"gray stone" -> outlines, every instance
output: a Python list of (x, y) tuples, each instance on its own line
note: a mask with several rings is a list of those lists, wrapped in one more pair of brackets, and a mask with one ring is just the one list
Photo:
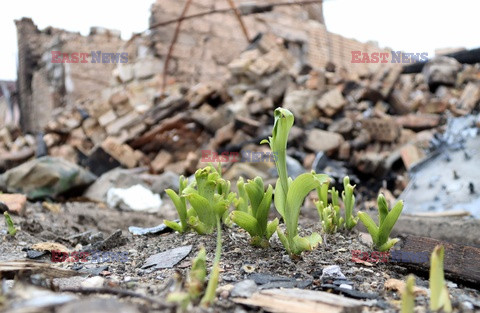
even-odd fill
[(153, 181), (151, 188), (152, 192), (159, 194), (163, 194), (167, 188), (168, 189), (178, 190), (179, 186), (179, 175), (175, 173), (170, 171), (167, 171), (160, 175), (149, 175), (149, 177), (152, 177)]
[(295, 118), (301, 119), (305, 123), (311, 122), (315, 117), (315, 115), (311, 113), (315, 107), (316, 103), (319, 93), (313, 90), (294, 90), (287, 93), (285, 97), (283, 107), (289, 110), (294, 114)]
[(153, 267), (154, 269), (171, 268), (177, 264), (182, 260), (190, 253), (192, 249), (192, 245), (184, 246), (168, 250), (151, 256), (146, 259), (145, 263), (142, 267), (142, 269)]
[(138, 174), (138, 170), (129, 170), (120, 168), (116, 168), (104, 174), (99, 178), (84, 192), (83, 196), (87, 198), (92, 201), (101, 202), (106, 201), (106, 195), (108, 190), (113, 187), (118, 188), (127, 188), (137, 184), (144, 184), (143, 180), (142, 180)]
[(339, 134), (318, 129), (312, 129), (306, 132), (307, 139), (305, 145), (305, 147), (312, 151), (328, 151), (337, 149), (344, 141), (343, 137)]
[(458, 72), (460, 71), (462, 67), (460, 63), (454, 59), (445, 56), (441, 56), (433, 59), (426, 64), (423, 69), (422, 73), (431, 90), (435, 90), (438, 86), (443, 85), (451, 86), (455, 85), (456, 80)]
[(248, 298), (254, 293), (258, 291), (258, 288), (254, 280), (244, 280), (239, 282), (234, 286), (234, 287), (231, 292), (231, 297), (237, 297)]
[(140, 79), (144, 79), (149, 78), (156, 74), (162, 73), (163, 69), (163, 63), (161, 60), (154, 57), (147, 57), (137, 61), (134, 66), (134, 72), (135, 78)]

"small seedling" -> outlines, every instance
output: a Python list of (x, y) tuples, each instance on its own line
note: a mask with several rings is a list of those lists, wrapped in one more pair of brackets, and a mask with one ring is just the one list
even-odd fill
[[(344, 179), (344, 190), (342, 193), (342, 198), (345, 209), (345, 218), (341, 217), (339, 202), (339, 192), (333, 187), (329, 189), (329, 184), (327, 183), (323, 184), (317, 191), (319, 199), (315, 204), (322, 224), (322, 229), (325, 233), (332, 234), (339, 230), (344, 228), (349, 231), (357, 224), (358, 218), (353, 217), (352, 215), (355, 202), (355, 197), (353, 193), (354, 186), (351, 185), (348, 175)], [(331, 194), (331, 203), (328, 203), (328, 194)]]
[[(230, 182), (221, 178), (221, 169), (217, 169), (211, 165), (201, 169), (197, 170), (195, 174), (195, 181), (188, 185), (185, 178), (180, 179), (180, 189), (178, 194), (169, 189), (165, 191), (170, 196), (176, 207), (180, 218), (180, 224), (170, 221), (165, 221), (165, 224), (175, 230), (183, 232), (190, 228), (194, 229), (198, 234), (208, 234), (214, 231), (216, 225), (217, 215), (221, 220), (225, 220), (228, 215), (228, 208), (235, 197), (234, 193), (230, 192)], [(187, 202), (191, 205), (191, 209), (187, 209)]]
[(378, 215), (379, 222), (379, 226), (377, 226), (370, 216), (366, 213), (362, 212), (358, 212), (358, 216), (367, 229), (372, 239), (375, 248), (380, 251), (389, 251), (399, 240), (398, 238), (390, 239), (389, 236), (393, 228), (403, 209), (403, 201), (398, 201), (394, 206), (391, 211), (388, 210), (388, 206), (385, 198), (381, 193), (377, 198), (379, 217)]
[(402, 302), (401, 307), (401, 313), (412, 313), (414, 312), (415, 302), (415, 296), (414, 292), (415, 280), (414, 276), (410, 274), (407, 278), (405, 288), (403, 291), (401, 299)]
[(4, 212), (5, 223), (7, 227), (8, 233), (11, 236), (15, 236), (17, 230), (14, 225), (13, 221), (7, 211)]
[[(327, 234), (331, 234), (342, 228), (344, 224), (344, 219), (340, 215), (340, 209), (338, 200), (339, 198), (339, 194), (337, 190), (333, 187), (329, 190), (329, 182), (322, 184), (321, 188), (317, 188), (317, 192), (319, 197), (319, 200), (315, 202), (316, 207), (319, 214), (322, 226), (322, 230)], [(331, 195), (332, 201), (329, 205), (328, 200), (328, 196), (329, 192)]]
[(204, 306), (209, 306), (215, 299), (216, 291), (218, 283), (220, 271), (220, 261), (222, 245), (222, 231), (220, 219), (220, 216), (217, 216), (217, 239), (215, 257), (212, 270), (205, 293), (201, 300), (201, 304)]
[(305, 198), (311, 190), (318, 188), (329, 179), (327, 175), (317, 174), (314, 172), (301, 174), (293, 181), (288, 176), (286, 164), (286, 149), (289, 132), (294, 122), (294, 116), (289, 110), (282, 108), (277, 108), (274, 113), (274, 125), (272, 135), (268, 140), (264, 140), (260, 143), (268, 143), (273, 153), (277, 156), (275, 163), (279, 177), (276, 184), (274, 202), (276, 208), (285, 222), (287, 230), (285, 234), (278, 226), (277, 233), (282, 243), (287, 251), (290, 255), (299, 255), (304, 251), (311, 250), (321, 242), (321, 237), (317, 232), (307, 237), (300, 237), (298, 234), (298, 223), (300, 208)]
[(273, 189), (271, 185), (269, 185), (266, 192), (264, 192), (264, 184), (261, 177), (257, 177), (253, 180), (249, 180), (245, 185), (243, 178), (241, 176), (237, 183), (239, 197), (235, 202), (236, 210), (231, 213), (231, 219), (239, 226), (247, 231), (252, 238), (251, 241), (252, 245), (262, 247), (267, 247), (269, 244), (269, 240), (275, 231), (279, 222), (277, 218), (270, 222), (267, 221), (272, 199)]
[(355, 197), (353, 193), (355, 186), (350, 185), (350, 181), (348, 176), (346, 176), (343, 181), (344, 185), (344, 190), (342, 193), (342, 198), (345, 208), (345, 228), (350, 231), (354, 227), (355, 227), (358, 221), (358, 217), (356, 218), (353, 217), (353, 210), (355, 203)]
[(430, 295), (430, 310), (435, 311), (442, 309), (445, 313), (452, 312), (452, 307), (446, 283), (444, 277), (444, 246), (436, 246), (433, 251), (431, 257), (430, 275), (429, 279)]
[[(178, 213), (179, 214), (180, 224), (176, 222), (172, 221), (164, 220), (165, 225), (174, 230), (182, 233), (188, 230), (189, 226), (187, 222), (188, 218), (187, 204), (184, 196), (182, 196), (183, 190), (187, 187), (188, 181), (182, 174), (179, 180), (179, 190), (178, 195), (174, 190), (170, 189), (166, 189), (165, 191), (170, 198), (173, 202)], [(191, 211), (190, 215), (194, 214)]]
[(213, 303), (219, 278), (220, 268), (220, 261), (222, 245), (222, 233), (221, 218), (217, 215), (217, 240), (214, 263), (206, 289), (205, 284), (207, 275), (206, 262), (206, 250), (202, 247), (194, 260), (185, 285), (182, 290), (170, 293), (167, 298), (167, 301), (178, 303), (180, 312), (186, 312), (189, 305), (191, 303), (197, 304), (198, 299), (203, 295), (200, 301), (201, 306), (208, 306)]
[(170, 293), (167, 298), (167, 302), (173, 302), (178, 303), (179, 307), (179, 311), (186, 312), (189, 304), (197, 301), (203, 293), (205, 289), (205, 283), (207, 274), (206, 263), (206, 251), (203, 246), (196, 257), (192, 263), (192, 267), (188, 275), (187, 280), (184, 287), (182, 291), (178, 291)]

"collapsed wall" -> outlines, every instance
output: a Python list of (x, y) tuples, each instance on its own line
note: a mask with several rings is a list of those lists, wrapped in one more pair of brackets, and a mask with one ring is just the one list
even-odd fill
[[(151, 31), (133, 38), (127, 42), (121, 40), (119, 32), (100, 28), (92, 28), (88, 36), (51, 27), (40, 31), (29, 17), (16, 21), (18, 41), (18, 88), (22, 131), (31, 133), (41, 131), (67, 106), (85, 109), (90, 116), (111, 122), (124, 116), (125, 112), (134, 112), (118, 124), (123, 126), (139, 119), (133, 108), (140, 113), (154, 105), (154, 100), (162, 86), (164, 65), (177, 23), (173, 22), (158, 28), (154, 25), (177, 19), (181, 14), (186, 0), (160, 0), (152, 5), (150, 21)], [(286, 47), (295, 60), (297, 70), (307, 64), (317, 69), (323, 69), (330, 63), (351, 73), (366, 73), (380, 64), (351, 63), (351, 50), (360, 50), (364, 52), (381, 51), (377, 46), (360, 42), (327, 32), (324, 24), (321, 4), (282, 6), (273, 6), (274, 1), (254, 1), (236, 0), (235, 4), (241, 10), (250, 40), (260, 33), (270, 33), (282, 39)], [(223, 13), (207, 14), (183, 21), (167, 72), (167, 82), (190, 85), (200, 82), (222, 82), (229, 73), (228, 64), (247, 48), (248, 42), (234, 13), (223, 9), (229, 9), (228, 1), (193, 0), (186, 15), (204, 13), (213, 10), (224, 10)], [(128, 53), (128, 62), (123, 64), (91, 62), (91, 51)], [(52, 50), (70, 54), (76, 52), (89, 54), (87, 63), (52, 63)], [(111, 97), (116, 94), (118, 98), (128, 98), (128, 110), (119, 109), (113, 115)], [(114, 135), (120, 127), (116, 127), (109, 135)], [(95, 142), (100, 143), (105, 138), (101, 136)], [(258, 14), (254, 8), (263, 8)]]
[[(247, 0), (236, 0), (235, 3), (240, 12), (244, 13), (242, 17), (251, 40), (256, 34), (270, 32), (279, 37), (284, 39), (289, 51), (301, 65), (308, 64), (316, 68), (323, 68), (330, 62), (350, 72), (364, 73), (378, 65), (372, 64), (358, 64), (351, 63), (351, 50), (358, 50), (364, 52), (383, 52), (377, 45), (369, 43), (363, 43), (328, 32), (323, 21), (322, 4), (318, 4), (282, 6), (273, 6), (270, 11), (248, 14), (252, 7), (264, 8), (280, 1), (268, 0), (257, 1)], [(229, 71), (226, 66), (246, 48), (248, 44), (239, 22), (233, 12), (221, 12), (182, 21), (180, 32), (172, 53), (176, 80), (194, 83), (201, 81), (217, 80)], [(163, 58), (167, 55), (177, 24), (173, 23), (159, 27), (153, 26), (179, 17), (187, 0), (157, 0), (152, 7), (152, 13), (149, 26), (153, 28), (150, 37), (154, 45), (156, 54)], [(202, 0), (193, 0), (185, 16), (212, 11), (218, 11), (229, 8), (228, 1)]]
[(18, 84), (20, 100), (21, 116), (21, 127), (26, 132), (35, 132), (43, 129), (47, 122), (51, 120), (54, 109), (98, 98), (102, 90), (111, 85), (112, 71), (116, 66), (112, 63), (52, 63), (52, 51), (59, 51), (70, 54), (77, 52), (89, 53), (93, 51), (116, 52), (122, 49), (125, 42), (121, 40), (119, 32), (96, 27), (92, 27), (89, 35), (85, 36), (72, 32), (50, 27), (40, 31), (30, 18), (23, 18), (15, 22), (17, 27), (18, 47)]

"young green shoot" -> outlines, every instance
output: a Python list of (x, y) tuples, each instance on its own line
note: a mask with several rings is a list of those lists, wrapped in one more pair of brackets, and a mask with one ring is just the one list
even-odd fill
[(17, 230), (14, 225), (13, 221), (7, 211), (4, 212), (5, 223), (7, 227), (8, 234), (11, 236), (15, 236)]
[(186, 312), (189, 304), (196, 301), (200, 298), (203, 293), (205, 289), (205, 283), (207, 274), (206, 263), (206, 251), (204, 247), (201, 247), (199, 252), (193, 261), (192, 266), (190, 270), (184, 287), (182, 291), (176, 291), (169, 294), (167, 298), (167, 302), (174, 302), (178, 304), (180, 312)]
[[(184, 232), (190, 228), (194, 229), (198, 234), (211, 234), (215, 229), (217, 216), (224, 220), (228, 215), (228, 208), (235, 197), (235, 193), (230, 192), (230, 182), (225, 180), (221, 176), (221, 169), (216, 169), (213, 165), (208, 165), (207, 167), (197, 170), (195, 174), (195, 181), (187, 185), (186, 178), (181, 178), (180, 183), (180, 189), (178, 194), (171, 190), (166, 191), (176, 206), (180, 219), (180, 224), (169, 221), (165, 221), (166, 225), (180, 232)], [(187, 210), (187, 200), (191, 207)]]
[(268, 143), (273, 152), (276, 157), (275, 163), (279, 177), (276, 184), (275, 191), (274, 203), (277, 210), (285, 222), (286, 226), (286, 234), (277, 226), (277, 233), (282, 244), (290, 255), (298, 255), (305, 251), (311, 250), (321, 242), (321, 237), (317, 232), (307, 237), (300, 237), (298, 233), (298, 223), (300, 208), (305, 198), (311, 190), (318, 188), (329, 179), (327, 175), (316, 174), (315, 172), (301, 174), (293, 181), (288, 176), (286, 162), (286, 149), (289, 132), (294, 122), (294, 116), (289, 110), (282, 108), (277, 108), (274, 113), (274, 125), (272, 135), (268, 140), (264, 140), (260, 143)]
[(399, 200), (389, 212), (388, 206), (385, 198), (381, 193), (377, 199), (379, 216), (378, 214), (379, 226), (377, 226), (371, 217), (366, 213), (362, 212), (358, 212), (358, 216), (360, 220), (365, 226), (371, 236), (374, 246), (377, 250), (383, 252), (388, 251), (400, 240), (396, 238), (390, 240), (389, 236), (393, 228), (403, 209), (403, 201)]
[(261, 177), (257, 177), (253, 180), (249, 180), (245, 185), (243, 178), (241, 176), (237, 183), (239, 197), (235, 202), (236, 210), (231, 213), (231, 219), (240, 227), (246, 230), (251, 235), (251, 244), (260, 247), (268, 247), (270, 238), (277, 228), (279, 222), (277, 218), (270, 222), (267, 221), (272, 200), (273, 190), (272, 186), (269, 185), (266, 192), (264, 192), (264, 184)]
[(447, 313), (452, 312), (452, 307), (446, 283), (444, 277), (444, 246), (436, 246), (433, 251), (431, 257), (430, 274), (429, 278), (430, 296), (430, 310), (435, 311), (442, 310)]
[(415, 278), (411, 273), (407, 278), (405, 287), (402, 293), (401, 300), (401, 313), (414, 313), (415, 301), (414, 287), (415, 285)]
[(353, 191), (355, 187), (350, 184), (350, 180), (348, 176), (346, 176), (343, 181), (344, 185), (344, 190), (342, 193), (342, 198), (345, 208), (345, 228), (349, 231), (355, 227), (358, 221), (358, 217), (356, 218), (353, 217), (353, 210), (355, 203), (355, 197), (353, 193)]
[(214, 261), (213, 266), (205, 293), (201, 301), (202, 306), (207, 306), (211, 305), (214, 301), (219, 278), (220, 270), (220, 261), (222, 245), (222, 232), (221, 225), (220, 216), (217, 216), (217, 239), (215, 257)]
[(180, 221), (180, 224), (174, 221), (164, 220), (165, 225), (172, 229), (181, 233), (185, 232), (190, 228), (187, 222), (188, 218), (188, 215), (186, 199), (182, 194), (184, 189), (186, 188), (188, 183), (188, 179), (187, 179), (182, 175), (179, 180), (179, 192), (177, 193), (171, 189), (166, 189), (165, 191), (170, 198), (173, 202), (178, 213)]
[[(327, 183), (322, 184), (320, 188), (317, 188), (317, 192), (319, 197), (319, 200), (315, 202), (319, 216), (321, 221), (323, 233), (332, 234), (343, 227), (344, 223), (344, 218), (340, 216), (339, 198), (339, 194), (337, 190), (333, 187), (329, 190), (329, 182), (325, 182)], [(329, 192), (331, 194), (332, 202), (328, 204), (328, 196)]]

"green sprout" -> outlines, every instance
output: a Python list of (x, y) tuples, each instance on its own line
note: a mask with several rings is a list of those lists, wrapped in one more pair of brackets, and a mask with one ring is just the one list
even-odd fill
[(394, 206), (391, 211), (388, 210), (388, 206), (385, 197), (381, 194), (377, 198), (379, 217), (379, 226), (377, 226), (370, 216), (366, 213), (362, 212), (358, 212), (358, 217), (365, 226), (371, 236), (375, 248), (381, 252), (388, 251), (400, 240), (398, 238), (390, 239), (388, 238), (393, 228), (403, 209), (403, 201), (398, 201)]
[(414, 276), (410, 274), (407, 278), (405, 287), (402, 294), (401, 299), (401, 313), (412, 313), (414, 312), (415, 302), (414, 285), (415, 287), (415, 278)]
[(167, 302), (174, 302), (179, 304), (179, 311), (186, 312), (189, 304), (198, 300), (203, 293), (205, 288), (205, 283), (207, 274), (206, 263), (206, 251), (204, 247), (201, 247), (200, 251), (194, 260), (193, 259), (191, 270), (190, 270), (184, 287), (185, 291), (178, 291), (170, 293), (167, 297)]
[[(317, 192), (319, 197), (319, 200), (315, 202), (316, 207), (319, 214), (322, 226), (322, 230), (326, 233), (330, 234), (334, 233), (342, 227), (344, 223), (344, 219), (340, 215), (339, 198), (339, 194), (337, 190), (333, 187), (329, 190), (329, 182), (323, 183), (321, 187), (317, 188)], [(331, 193), (332, 203), (328, 204), (328, 193)]]
[(14, 237), (17, 231), (17, 230), (14, 225), (13, 221), (7, 211), (5, 211), (4, 214), (5, 219), (5, 223), (7, 227), (9, 235)]
[[(172, 221), (164, 220), (165, 225), (174, 230), (180, 232), (178, 233), (183, 233), (189, 229), (189, 226), (187, 222), (189, 214), (188, 215), (186, 199), (182, 196), (183, 190), (187, 187), (188, 181), (182, 174), (179, 180), (179, 190), (178, 195), (174, 190), (170, 189), (166, 189), (165, 191), (170, 198), (173, 202), (178, 213), (180, 221), (180, 225), (176, 222)], [(194, 214), (190, 211), (190, 215)]]
[(272, 135), (268, 140), (263, 140), (260, 144), (268, 143), (273, 152), (276, 157), (275, 163), (279, 177), (276, 184), (274, 202), (276, 208), (285, 222), (286, 226), (286, 235), (281, 229), (277, 227), (277, 233), (282, 244), (290, 255), (298, 255), (305, 251), (311, 250), (323, 241), (318, 233), (314, 233), (307, 237), (300, 237), (298, 233), (298, 220), (301, 206), (305, 198), (311, 190), (318, 188), (325, 182), (329, 180), (328, 176), (323, 174), (317, 174), (313, 171), (299, 175), (294, 181), (288, 177), (286, 162), (286, 149), (289, 132), (294, 122), (294, 116), (289, 110), (282, 108), (277, 108), (274, 113), (274, 125)]
[[(180, 186), (178, 195), (172, 189), (165, 190), (173, 202), (179, 214), (180, 220), (180, 224), (170, 221), (165, 221), (166, 225), (179, 232), (184, 232), (190, 228), (194, 229), (198, 234), (208, 234), (213, 232), (215, 228), (217, 217), (224, 221), (228, 216), (228, 208), (235, 197), (235, 193), (230, 192), (230, 182), (221, 177), (221, 168), (217, 169), (210, 164), (206, 167), (195, 172), (195, 181), (187, 185), (186, 178), (180, 177)], [(191, 206), (191, 209), (187, 209), (187, 204), (186, 199)]]
[(266, 192), (264, 192), (264, 184), (261, 177), (257, 177), (253, 180), (249, 180), (245, 185), (243, 178), (241, 176), (237, 183), (239, 197), (235, 202), (236, 210), (230, 214), (232, 220), (240, 227), (246, 230), (251, 235), (251, 244), (255, 246), (264, 247), (268, 247), (270, 238), (276, 230), (279, 223), (277, 218), (270, 222), (267, 221), (271, 203), (272, 201), (273, 189), (271, 185), (269, 185)]
[(358, 221), (358, 217), (356, 218), (353, 217), (353, 210), (355, 203), (355, 197), (353, 193), (353, 191), (355, 187), (350, 184), (350, 180), (348, 176), (346, 176), (343, 181), (344, 185), (344, 190), (342, 193), (342, 198), (345, 208), (345, 226), (348, 231), (349, 231), (355, 227)]
[(216, 290), (218, 283), (220, 271), (220, 262), (222, 243), (222, 230), (221, 225), (220, 218), (218, 215), (217, 220), (217, 241), (216, 248), (215, 257), (212, 270), (208, 284), (204, 295), (200, 302), (204, 306), (209, 306), (215, 299)]
[(440, 245), (435, 247), (432, 253), (431, 258), (430, 274), (429, 278), (430, 296), (430, 310), (437, 311), (441, 309), (445, 312), (452, 312), (452, 307), (446, 283), (444, 277), (444, 247)]
[[(348, 175), (343, 179), (344, 185), (344, 190), (342, 193), (342, 198), (345, 209), (345, 218), (341, 217), (339, 201), (339, 192), (333, 187), (329, 189), (329, 183), (324, 183), (321, 187), (317, 189), (319, 200), (315, 202), (320, 218), (322, 225), (322, 230), (326, 233), (331, 234), (343, 228), (349, 231), (357, 224), (358, 218), (354, 218), (352, 215), (355, 202), (355, 197), (353, 193), (354, 186), (351, 185)], [(331, 203), (328, 203), (328, 194), (331, 194)]]
[(199, 298), (203, 295), (200, 301), (201, 306), (209, 306), (214, 302), (216, 290), (218, 283), (220, 271), (220, 261), (222, 245), (222, 229), (220, 216), (217, 216), (217, 242), (213, 267), (206, 288), (205, 285), (207, 275), (206, 262), (206, 252), (204, 247), (201, 248), (197, 256), (194, 260), (185, 285), (182, 291), (176, 291), (169, 294), (166, 301), (178, 303), (178, 312), (186, 312), (188, 307), (192, 303), (197, 304)]

